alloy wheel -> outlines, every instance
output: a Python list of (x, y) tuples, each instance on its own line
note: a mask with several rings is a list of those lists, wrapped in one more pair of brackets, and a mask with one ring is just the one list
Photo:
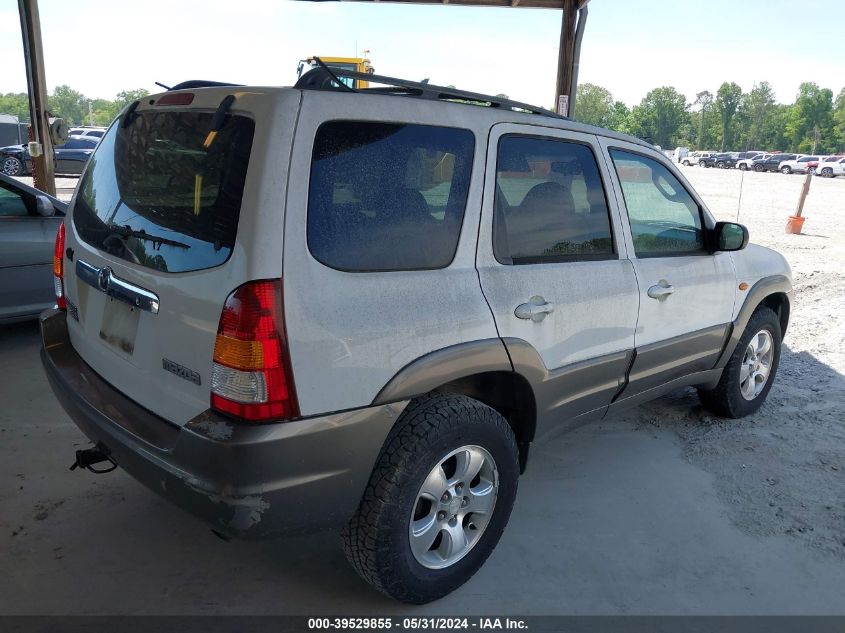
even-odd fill
[(490, 522), (496, 502), (499, 484), (498, 473), (495, 462), (489, 452), (480, 446), (470, 445), (455, 449), (439, 460), (424, 481), (417, 495), (409, 522), (409, 539), (412, 552), (417, 562), (429, 569), (442, 569), (453, 565), (463, 558), (478, 542)]
[(745, 352), (740, 368), (740, 391), (744, 399), (753, 400), (761, 393), (767, 382), (770, 374), (774, 355), (774, 346), (771, 333), (765, 329), (760, 331), (751, 338)]

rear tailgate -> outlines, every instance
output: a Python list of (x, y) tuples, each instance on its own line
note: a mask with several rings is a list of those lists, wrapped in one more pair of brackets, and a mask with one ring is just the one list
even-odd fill
[[(94, 153), (72, 201), (66, 227), (65, 290), (69, 303), (69, 333), (72, 346), (99, 375), (131, 399), (169, 421), (181, 425), (209, 407), (212, 358), (219, 317), (228, 294), (248, 280), (281, 277), (284, 204), (289, 155), (301, 93), (289, 89), (232, 87), (195, 89), (190, 105), (157, 105), (159, 96), (146, 97), (136, 108), (129, 123), (115, 122)], [(228, 95), (236, 96), (219, 131), (211, 135), (215, 112)]]

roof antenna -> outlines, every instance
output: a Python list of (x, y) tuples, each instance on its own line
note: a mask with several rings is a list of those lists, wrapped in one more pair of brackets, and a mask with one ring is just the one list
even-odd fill
[(154, 83), (159, 86), (169, 91), (170, 89), (171, 91), (171, 87), (164, 84), (160, 82), (156, 81)]

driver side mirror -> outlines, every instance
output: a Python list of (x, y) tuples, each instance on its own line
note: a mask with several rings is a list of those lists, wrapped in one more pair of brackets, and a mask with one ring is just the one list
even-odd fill
[(730, 222), (717, 222), (713, 232), (714, 252), (722, 251), (725, 252), (738, 251), (744, 249), (747, 245), (749, 241), (749, 233), (747, 228), (741, 224)]
[(55, 215), (55, 208), (49, 198), (43, 195), (36, 195), (36, 211), (39, 217), (51, 217)]

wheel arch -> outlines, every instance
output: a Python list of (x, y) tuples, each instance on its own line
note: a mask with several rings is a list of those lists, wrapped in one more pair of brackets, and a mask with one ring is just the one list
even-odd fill
[(761, 305), (771, 308), (778, 316), (781, 327), (781, 336), (785, 335), (789, 321), (793, 291), (790, 279), (784, 275), (772, 275), (759, 280), (749, 290), (744, 303), (737, 316), (731, 325), (731, 330), (715, 368), (724, 368), (728, 362), (752, 315)]
[(437, 350), (418, 359), (403, 368), (382, 388), (373, 401), (374, 406), (405, 400), (410, 400), (430, 392), (447, 392), (458, 393), (473, 398), (494, 409), (504, 417), (512, 428), (519, 447), (520, 467), (523, 472), (527, 462), (528, 450), (536, 432), (537, 412), (536, 396), (528, 378), (514, 370), (503, 340), (496, 338), (463, 343)]

